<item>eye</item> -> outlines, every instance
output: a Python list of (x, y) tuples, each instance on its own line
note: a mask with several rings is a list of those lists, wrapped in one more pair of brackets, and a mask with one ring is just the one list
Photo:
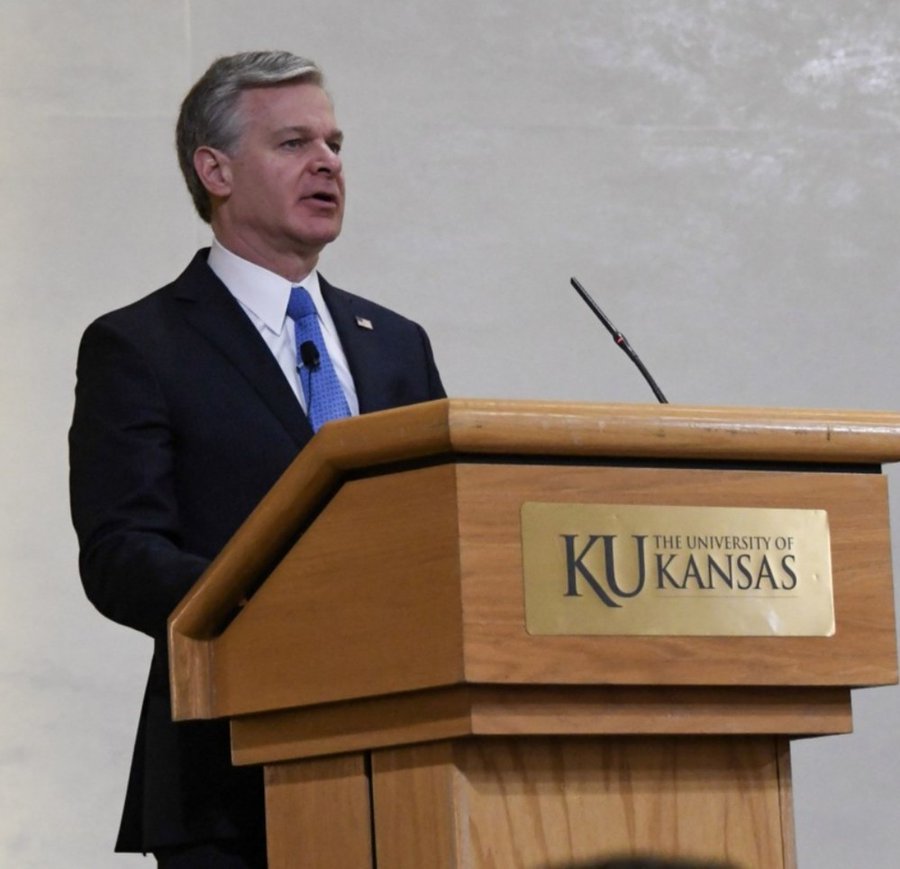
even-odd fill
[(330, 142), (329, 141), (328, 146), (335, 155), (339, 155), (341, 152), (343, 144), (342, 140), (334, 140)]
[(280, 147), (287, 150), (297, 150), (303, 147), (307, 144), (307, 140), (298, 137), (294, 138), (291, 138), (284, 141), (280, 144)]

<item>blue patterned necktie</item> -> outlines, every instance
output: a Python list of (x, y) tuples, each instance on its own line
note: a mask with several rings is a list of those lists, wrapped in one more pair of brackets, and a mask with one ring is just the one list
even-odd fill
[[(294, 321), (297, 356), (297, 368), (307, 405), (307, 415), (314, 431), (318, 430), (326, 421), (351, 415), (348, 404), (335, 371), (322, 335), (315, 306), (308, 292), (301, 285), (291, 289), (287, 310), (288, 316)], [(304, 364), (303, 359), (310, 360), (309, 364)]]

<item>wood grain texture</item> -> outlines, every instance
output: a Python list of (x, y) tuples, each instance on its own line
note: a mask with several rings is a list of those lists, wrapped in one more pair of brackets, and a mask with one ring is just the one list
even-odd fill
[(265, 780), (268, 869), (295, 869), (304, 865), (321, 869), (364, 869), (371, 866), (372, 851), (369, 786), (362, 755), (334, 757), (293, 764), (266, 765), (264, 775)]
[[(457, 466), (466, 665), (466, 677), (470, 682), (635, 684), (848, 685), (890, 684), (897, 680), (897, 658), (886, 480), (878, 474), (867, 474), (618, 467), (461, 464)], [(521, 538), (518, 530), (521, 504), (528, 501), (625, 504), (820, 508), (828, 512), (831, 535), (836, 633), (833, 637), (640, 637), (530, 636), (525, 629)]]
[[(177, 718), (208, 717), (227, 713), (213, 670), (224, 657), (237, 658), (216, 643), (220, 633), (226, 636), (247, 620), (247, 598), (259, 610), (257, 587), (271, 570), (273, 560), (289, 549), (305, 524), (326, 504), (325, 514), (335, 512), (337, 499), (352, 500), (341, 485), (350, 472), (413, 460), (438, 460), (467, 455), (557, 458), (620, 459), (763, 461), (873, 464), (900, 459), (900, 417), (890, 414), (699, 408), (647, 405), (595, 405), (445, 400), (329, 424), (316, 436), (228, 544), (171, 617), (169, 629), (173, 706)], [(359, 519), (376, 521), (402, 503), (385, 493)], [(880, 680), (884, 668), (864, 663), (853, 684)], [(263, 589), (267, 606), (284, 601), (283, 589), (269, 590), (270, 580)], [(246, 638), (261, 661), (273, 644), (253, 638)], [(879, 571), (886, 543), (881, 540), (871, 556)], [(454, 495), (443, 503), (445, 523), (457, 507)], [(434, 504), (416, 513), (429, 530)], [(871, 532), (867, 512), (855, 516), (861, 532)], [(881, 637), (882, 611), (873, 608), (874, 632)], [(437, 560), (447, 566), (453, 556), (444, 548)], [(323, 557), (335, 558), (323, 541)], [(492, 556), (478, 555), (482, 563), (490, 562)], [(479, 662), (469, 654), (467, 667)], [(505, 484), (501, 473), (494, 484)], [(367, 560), (377, 570), (377, 558)], [(514, 675), (514, 668), (498, 678)], [(406, 542), (415, 546), (413, 533)]]
[(237, 714), (407, 691), (460, 682), (463, 677), (463, 661), (455, 474), (449, 465), (354, 481), (344, 486), (214, 645), (215, 709), (219, 714)]
[[(768, 417), (696, 410), (614, 412), (572, 408), (436, 405), (335, 427), (293, 465), (170, 622), (178, 714), (232, 716), (233, 754), (238, 763), (267, 763), (267, 801), (274, 859), (289, 866), (305, 846), (317, 866), (366, 865), (367, 819), (373, 812), (380, 866), (546, 867), (613, 853), (643, 851), (730, 859), (747, 866), (794, 868), (788, 736), (850, 729), (849, 687), (897, 679), (885, 480), (870, 470), (715, 469), (708, 459), (870, 464), (896, 446), (895, 420), (861, 418), (848, 428), (826, 414), (814, 419), (787, 413)], [(827, 510), (831, 529), (837, 630), (833, 637), (545, 637), (526, 634), (522, 587), (520, 510), (525, 500), (701, 506), (783, 507)], [(346, 471), (418, 456), (437, 460), (354, 477)], [(368, 805), (358, 751), (373, 748), (374, 804)], [(346, 801), (352, 823), (327, 816)], [(627, 457), (660, 458), (659, 465), (610, 461)], [(703, 467), (674, 467), (672, 459), (701, 459)]]
[(777, 740), (777, 753), (779, 792), (779, 799), (781, 815), (781, 827), (783, 835), (783, 848), (785, 869), (797, 869), (796, 831), (794, 817), (794, 806), (792, 786), (792, 771), (790, 757), (790, 743), (788, 739), (782, 737)]
[(243, 717), (232, 720), (232, 760), (237, 764), (257, 764), (472, 736), (580, 735), (585, 736), (643, 734), (665, 735), (776, 734), (803, 736), (851, 732), (853, 722), (848, 688), (796, 688), (576, 686), (461, 686), (452, 688), (352, 701)]
[(616, 854), (651, 853), (669, 856), (728, 859), (744, 867), (793, 868), (792, 831), (784, 831), (781, 801), (791, 786), (778, 739), (764, 737), (716, 738), (620, 738), (599, 741), (536, 739), (523, 740), (485, 739), (411, 747), (374, 753), (372, 761), (378, 864), (398, 869), (440, 867), (544, 869)]
[[(708, 470), (531, 464), (459, 464), (428, 467), (347, 482), (222, 635), (211, 642), (208, 663), (215, 688), (207, 702), (210, 715), (243, 715), (461, 685), (827, 686), (842, 687), (895, 682), (896, 648), (885, 480), (878, 474)], [(531, 636), (525, 629), (520, 520), (521, 503), (536, 499), (558, 501), (799, 508), (827, 510), (831, 528), (836, 631), (833, 637)]]

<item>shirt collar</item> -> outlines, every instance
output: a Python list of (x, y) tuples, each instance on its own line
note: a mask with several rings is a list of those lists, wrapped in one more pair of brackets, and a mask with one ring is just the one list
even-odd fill
[(314, 270), (299, 282), (292, 283), (281, 276), (242, 258), (225, 248), (217, 239), (213, 238), (207, 264), (229, 291), (243, 306), (251, 311), (268, 329), (277, 334), (283, 331), (291, 286), (303, 286), (309, 293), (316, 307), (320, 319), (325, 308), (319, 283), (318, 273)]

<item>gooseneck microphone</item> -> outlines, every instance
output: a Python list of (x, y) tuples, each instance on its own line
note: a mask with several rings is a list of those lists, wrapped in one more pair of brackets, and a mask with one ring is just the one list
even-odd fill
[(638, 368), (651, 388), (660, 403), (668, 403), (668, 401), (644, 365), (623, 334), (619, 332), (590, 295), (575, 277), (570, 278), (572, 285), (581, 297), (607, 329), (615, 342), (628, 356)]
[(307, 340), (302, 342), (299, 349), (301, 360), (304, 366), (310, 370), (314, 370), (318, 367), (320, 359), (320, 353), (315, 343), (311, 340)]

